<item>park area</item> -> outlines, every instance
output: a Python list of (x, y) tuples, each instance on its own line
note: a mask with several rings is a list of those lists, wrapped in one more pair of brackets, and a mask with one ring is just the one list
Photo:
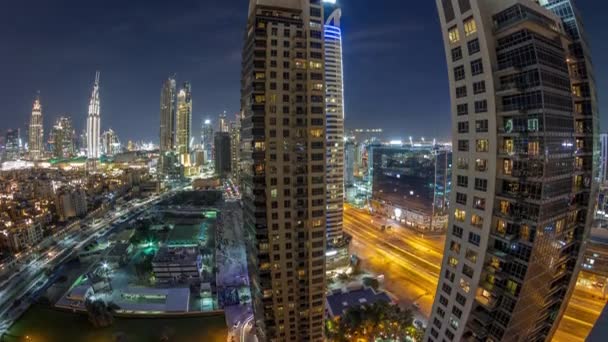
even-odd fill
[(42, 305), (33, 305), (11, 328), (4, 336), (2, 342), (61, 342), (65, 341), (74, 342), (145, 342), (150, 341), (209, 342), (225, 342), (227, 338), (227, 330), (224, 314), (218, 314), (196, 317), (158, 318), (115, 318), (113, 325), (105, 328), (93, 328), (89, 322), (86, 314), (76, 314), (68, 312), (55, 310)]

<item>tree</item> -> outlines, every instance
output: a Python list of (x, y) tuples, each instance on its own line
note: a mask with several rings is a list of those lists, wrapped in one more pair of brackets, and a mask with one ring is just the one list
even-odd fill
[(399, 341), (403, 340), (407, 336), (412, 336), (412, 327), (413, 317), (411, 311), (401, 309), (397, 306), (384, 302), (380, 302), (369, 305), (365, 305), (350, 308), (340, 317), (339, 322), (332, 322), (332, 324), (328, 324), (328, 340), (340, 342), (353, 340), (357, 338), (373, 341), (377, 338), (392, 339)]
[(114, 320), (113, 314), (118, 307), (113, 303), (107, 304), (102, 300), (99, 299), (94, 301), (90, 300), (85, 300), (85, 308), (88, 314), (88, 318), (90, 323), (96, 328), (102, 328), (110, 326), (113, 324)]

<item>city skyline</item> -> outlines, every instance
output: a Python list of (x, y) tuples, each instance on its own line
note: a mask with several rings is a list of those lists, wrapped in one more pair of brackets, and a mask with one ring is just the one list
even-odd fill
[[(280, 342), (412, 341), (597, 342), (608, 338), (608, 135), (601, 131), (602, 90), (608, 85), (608, 44), (604, 44), (601, 16), (608, 8), (596, 0), (458, 0), (361, 2), (354, 0), (255, 0), (212, 3), (206, 0), (181, 0), (171, 3), (156, 0), (106, 1), (101, 4), (67, 0), (49, 5), (44, 0), (26, 0), (9, 6), (10, 16), (0, 15), (0, 30), (12, 24), (10, 34), (0, 36), (13, 53), (0, 55), (0, 69), (12, 82), (0, 94), (0, 285), (0, 341), (100, 341), (110, 335), (124, 340)], [(4, 114), (19, 109), (27, 94), (27, 115)]]
[[(11, 47), (14, 53), (0, 58), (0, 71), (15, 82), (0, 94), (0, 116), (5, 117), (0, 131), (19, 128), (25, 133), (33, 95), (39, 90), (45, 106), (44, 125), (49, 128), (62, 113), (71, 113), (78, 133), (84, 126), (88, 101), (91, 73), (98, 69), (104, 73), (102, 106), (104, 118), (101, 130), (112, 128), (126, 140), (158, 142), (158, 112), (158, 90), (168, 75), (190, 80), (195, 88), (193, 122), (198, 123), (205, 117), (215, 118), (220, 112), (237, 113), (239, 108), (239, 75), (242, 28), (239, 24), (246, 18), (236, 4), (223, 4), (217, 9), (222, 16), (211, 24), (200, 23), (195, 19), (205, 8), (204, 3), (184, 1), (182, 6), (167, 8), (155, 1), (147, 2), (144, 11), (150, 18), (134, 17), (135, 11), (140, 9), (137, 2), (126, 4), (111, 2), (99, 9), (104, 15), (94, 20), (79, 19), (87, 9), (75, 4), (69, 11), (72, 15), (65, 27), (60, 25), (42, 35), (47, 13), (55, 14), (57, 10), (39, 1), (32, 1), (37, 4), (33, 9), (19, 3), (11, 3), (6, 13), (12, 16), (1, 23), (19, 33), (13, 37), (2, 37), (3, 46)], [(346, 34), (344, 43), (346, 95), (346, 127), (351, 128), (384, 126), (386, 137), (404, 138), (408, 135), (434, 136), (439, 139), (450, 137), (448, 82), (444, 79), (445, 67), (434, 3), (405, 3), (389, 0), (376, 9), (382, 20), (367, 16), (367, 5), (354, 1), (339, 1), (350, 15), (342, 20)], [(601, 15), (608, 7), (605, 2), (579, 0), (579, 4), (598, 66), (596, 71), (599, 89), (607, 88), (608, 72), (599, 62), (608, 59), (608, 49), (602, 44)], [(200, 47), (210, 43), (216, 48), (210, 52), (191, 47), (182, 55), (168, 54), (155, 49), (157, 41), (179, 45), (185, 40), (194, 38)], [(99, 30), (104, 33), (96, 38), (93, 46), (89, 35), (71, 32), (75, 24), (83, 26), (83, 33)], [(21, 13), (27, 13), (27, 17), (41, 19), (24, 24), (13, 20)], [(181, 19), (193, 31), (176, 38)], [(45, 52), (38, 55), (26, 54), (28, 46), (40, 46)], [(169, 18), (166, 24), (158, 24), (161, 13)], [(415, 46), (420, 53), (410, 54), (407, 46)], [(136, 66), (126, 62), (134, 58), (142, 60)], [(433, 126), (429, 126), (430, 120), (418, 120), (422, 117), (432, 117)], [(215, 37), (220, 30), (226, 30), (221, 39)], [(135, 131), (125, 129), (136, 124), (140, 128)], [(377, 99), (378, 106), (373, 105), (367, 98)], [(604, 96), (600, 96), (600, 108), (606, 100)], [(73, 58), (61, 51), (74, 52)], [(134, 43), (137, 48), (123, 50)], [(604, 117), (602, 127), (608, 127)]]

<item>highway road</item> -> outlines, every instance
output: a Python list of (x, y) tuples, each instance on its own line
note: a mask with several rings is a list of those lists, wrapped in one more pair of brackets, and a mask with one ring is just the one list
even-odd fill
[[(428, 319), (431, 311), (441, 266), (445, 241), (445, 237), (424, 237), (417, 233), (404, 227), (399, 226), (396, 222), (371, 216), (367, 211), (345, 206), (344, 217), (344, 230), (353, 237), (351, 244), (351, 252), (361, 258), (363, 268), (377, 274), (383, 274), (386, 289), (398, 299), (399, 303), (410, 307), (414, 302), (420, 313)], [(553, 341), (562, 342), (571, 342), (584, 341), (607, 301), (601, 299), (599, 295), (580, 285), (575, 290)], [(387, 231), (380, 231), (381, 225), (390, 225), (394, 228)]]
[(126, 204), (123, 208), (108, 215), (93, 225), (92, 219), (87, 219), (82, 223), (90, 225), (87, 229), (63, 234), (58, 238), (57, 245), (41, 253), (36, 253), (29, 263), (21, 267), (20, 274), (5, 282), (0, 289), (0, 335), (6, 331), (12, 323), (16, 319), (29, 307), (30, 301), (29, 295), (44, 286), (49, 277), (44, 272), (48, 269), (54, 269), (70, 258), (72, 253), (112, 230), (113, 222), (124, 222), (126, 217), (131, 217), (173, 194), (175, 192), (168, 192), (163, 194), (151, 197), (145, 200)]
[(554, 342), (571, 342), (584, 341), (604, 307), (606, 301), (602, 299), (598, 291), (593, 291), (580, 285), (578, 285), (574, 292), (572, 297), (569, 303), (564, 316), (553, 339)]
[[(415, 304), (427, 318), (430, 313), (441, 267), (445, 237), (424, 237), (413, 231), (397, 225), (394, 221), (384, 219), (372, 216), (366, 211), (346, 206), (344, 217), (344, 230), (353, 237), (350, 251), (361, 259), (363, 268), (377, 274), (384, 274), (384, 287), (399, 300), (400, 304), (409, 305)], [(393, 227), (386, 231), (380, 231), (381, 225), (389, 225)]]

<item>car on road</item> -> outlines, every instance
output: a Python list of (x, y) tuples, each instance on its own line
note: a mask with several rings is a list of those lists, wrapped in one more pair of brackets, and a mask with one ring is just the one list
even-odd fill
[(426, 328), (424, 324), (421, 320), (417, 319), (416, 318), (413, 322), (414, 326), (419, 329), (422, 330)]

